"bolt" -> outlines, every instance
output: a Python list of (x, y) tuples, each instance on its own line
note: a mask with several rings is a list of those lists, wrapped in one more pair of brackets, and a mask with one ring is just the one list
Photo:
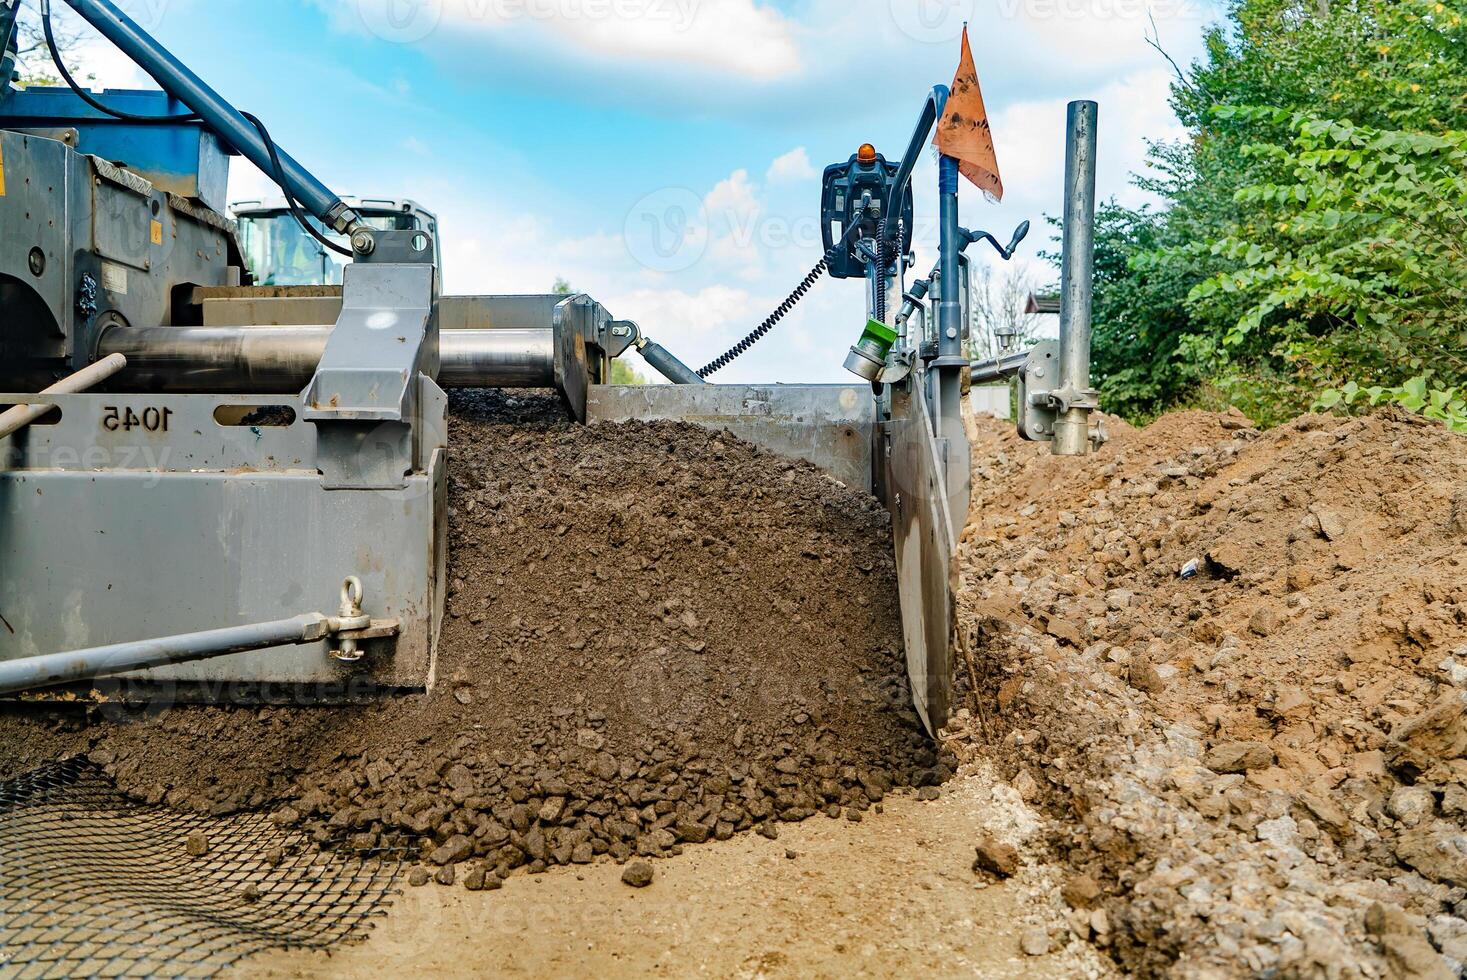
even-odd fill
[(375, 239), (371, 232), (366, 230), (359, 230), (352, 235), (351, 243), (354, 252), (360, 255), (371, 255), (375, 249)]

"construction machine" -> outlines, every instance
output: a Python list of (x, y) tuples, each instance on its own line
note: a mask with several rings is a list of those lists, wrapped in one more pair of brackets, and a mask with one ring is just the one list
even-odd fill
[[(0, 86), (0, 404), (13, 406), (0, 417), (0, 694), (203, 701), (342, 700), (431, 687), (446, 587), (446, 388), (553, 387), (579, 422), (674, 418), (724, 430), (776, 452), (811, 461), (847, 484), (872, 490), (890, 507), (909, 669), (916, 709), (934, 733), (948, 717), (956, 534), (968, 511), (970, 458), (960, 409), (966, 327), (965, 250), (983, 240), (1010, 258), (1028, 224), (1008, 244), (958, 225), (958, 164), (943, 156), (938, 172), (939, 260), (928, 276), (911, 281), (914, 175), (948, 97), (943, 85), (928, 93), (903, 156), (889, 161), (868, 145), (824, 173), (821, 208), (826, 254), (785, 303), (726, 355), (695, 371), (588, 295), (441, 295), (436, 221), (413, 204), (344, 200), (277, 144), (260, 118), (238, 111), (109, 0), (65, 0), (66, 5), (155, 79), (160, 91), (87, 91), (56, 57), (62, 88)], [(824, 274), (866, 282), (866, 324), (847, 356), (851, 385), (717, 385), (707, 379), (768, 333)], [(1027, 435), (1054, 439), (1056, 452), (1084, 452), (1088, 430), (1088, 249), (1069, 224), (1088, 225), (1081, 191), (1066, 232), (1067, 327), (1055, 355), (1025, 368)], [(224, 198), (230, 158), (242, 155), (278, 184), (283, 197), (225, 215)], [(611, 361), (634, 349), (672, 385), (609, 386)], [(1093, 186), (1093, 104), (1072, 132), (1072, 184)], [(315, 281), (297, 281), (267, 245), (287, 240)], [(12, 38), (21, 0), (0, 0), (0, 38)], [(39, 13), (49, 35), (52, 0), (40, 0)]]
[[(350, 243), (309, 215), (305, 218), (317, 235), (310, 234), (296, 218), (285, 198), (242, 200), (231, 203), (229, 210), (236, 224), (236, 235), (248, 274), (257, 286), (341, 286), (344, 264), (333, 257), (333, 253), (316, 235), (323, 236), (344, 248)], [(412, 200), (380, 199), (359, 199), (344, 195), (343, 202), (359, 214), (365, 223), (380, 231), (423, 231), (434, 246), (433, 263), (439, 267), (437, 217)]]

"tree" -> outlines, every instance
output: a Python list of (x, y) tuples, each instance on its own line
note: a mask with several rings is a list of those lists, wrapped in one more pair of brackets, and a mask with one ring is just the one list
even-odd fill
[[(56, 74), (38, 17), (23, 5), (18, 16), (13, 44), (16, 54), (16, 77), (22, 85), (53, 86), (62, 84), (61, 78)], [(53, 13), (53, 34), (58, 50), (66, 61), (68, 70), (76, 77), (95, 82), (95, 75), (82, 75), (80, 67), (74, 58), (82, 42), (82, 34), (78, 29), (67, 26), (61, 17)]]
[(1010, 266), (997, 276), (991, 266), (983, 265), (975, 269), (970, 280), (970, 305), (972, 320), (970, 327), (970, 356), (977, 358), (991, 358), (1005, 352), (1001, 347), (999, 337), (1011, 334), (1014, 346), (1008, 350), (1017, 350), (1031, 346), (1043, 325), (1043, 315), (1027, 313), (1028, 299), (1037, 287), (1037, 280), (1022, 268)]
[(1467, 45), (1461, 12), (1436, 0), (1234, 0), (1227, 21), (1208, 32), (1204, 57), (1177, 76), (1172, 105), (1189, 132), (1186, 141), (1152, 147), (1147, 173), (1136, 182), (1166, 202), (1160, 212), (1103, 209), (1098, 230), (1096, 345), (1101, 389), (1113, 398), (1107, 408), (1146, 415), (1180, 404), (1232, 402), (1265, 423), (1280, 420), (1314, 403), (1324, 389), (1353, 381), (1366, 388), (1396, 389), (1432, 362), (1443, 390), (1461, 382), (1440, 375), (1461, 349), (1461, 308), (1425, 275), (1461, 283), (1461, 266), (1441, 264), (1460, 252), (1461, 205), (1453, 197), (1451, 151), (1441, 144), (1467, 128)]

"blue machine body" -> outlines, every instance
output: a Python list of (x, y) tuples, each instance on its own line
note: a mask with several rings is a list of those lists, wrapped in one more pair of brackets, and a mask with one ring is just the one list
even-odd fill
[[(99, 112), (66, 88), (32, 87), (6, 91), (0, 99), (0, 128), (56, 139), (85, 154), (97, 156), (143, 177), (162, 190), (196, 200), (223, 215), (227, 199), (229, 157), (234, 153), (200, 122), (174, 122), (163, 124), (141, 124), (113, 118)], [(159, 90), (108, 90), (98, 95), (107, 104), (133, 114), (156, 116), (187, 115), (187, 107)]]

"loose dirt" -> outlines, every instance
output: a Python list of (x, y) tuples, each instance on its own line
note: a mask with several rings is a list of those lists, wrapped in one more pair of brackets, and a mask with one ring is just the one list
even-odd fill
[(1181, 412), (1140, 431), (1113, 422), (1114, 441), (1088, 460), (1058, 459), (989, 418), (975, 422), (974, 516), (963, 535), (961, 617), (982, 693), (954, 727), (950, 743), (962, 753), (999, 757), (1025, 796), (1050, 808), (1054, 854), (1069, 864), (1080, 894), (1101, 885), (1098, 914), (1082, 906), (1071, 913), (1071, 930), (1100, 944), (1139, 976), (1454, 977), (1467, 961), (1467, 721), (1467, 441), (1409, 416), (1346, 419), (1313, 415), (1263, 434), (1241, 416)]
[(0, 723), (0, 768), (9, 775), (61, 755), (83, 753), (103, 765), (123, 790), (150, 802), (215, 813), (271, 806), (278, 820), (362, 851), (404, 840), (433, 871), (469, 863), (456, 878), (492, 888), (511, 870), (680, 853), (683, 846), (754, 830), (777, 838), (779, 824), (822, 813), (858, 822), (895, 788), (922, 787), (929, 796), (953, 771), (918, 726), (905, 685), (887, 517), (874, 500), (801, 465), (694, 426), (667, 423), (572, 427), (551, 397), (484, 394), (456, 399), (451, 435), (449, 599), (434, 691), (359, 708), (174, 708), (126, 725), (46, 712), (8, 713)]

